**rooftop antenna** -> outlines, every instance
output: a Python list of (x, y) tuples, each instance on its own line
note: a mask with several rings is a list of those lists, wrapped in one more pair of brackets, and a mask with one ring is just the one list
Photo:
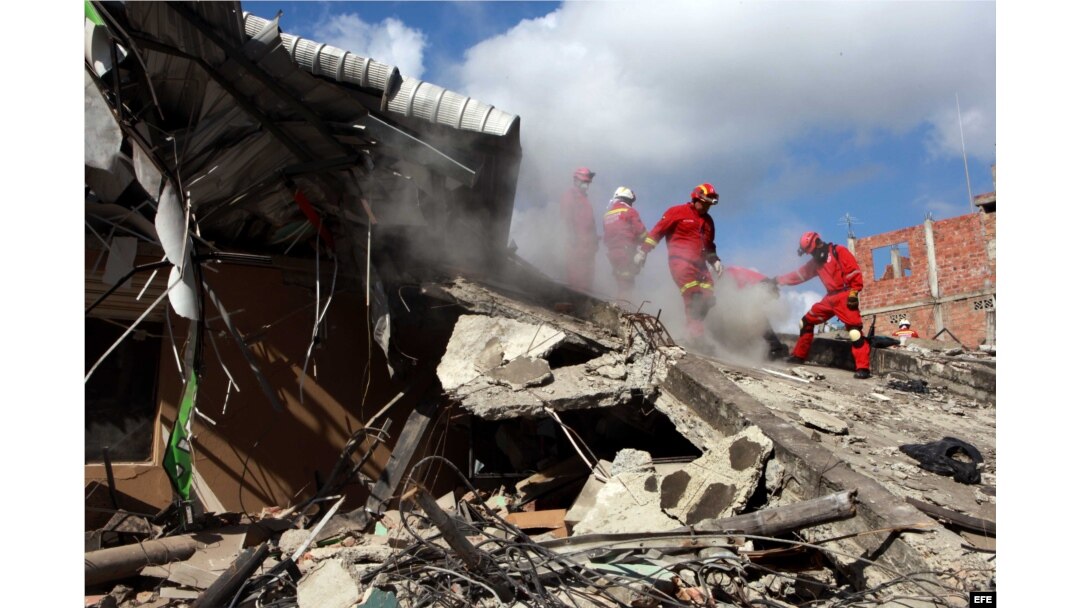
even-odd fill
[(852, 228), (852, 224), (859, 224), (863, 223), (856, 220), (858, 219), (850, 215), (850, 213), (845, 213), (845, 215), (840, 221), (839, 225), (846, 225), (848, 231), (847, 235), (849, 239), (854, 239), (856, 237)]
[(975, 213), (975, 208), (971, 187), (967, 160), (962, 125), (962, 116), (961, 114), (958, 93), (956, 93), (956, 101), (958, 113), (958, 120), (960, 128), (960, 132), (965, 173), (970, 208), (972, 213)]

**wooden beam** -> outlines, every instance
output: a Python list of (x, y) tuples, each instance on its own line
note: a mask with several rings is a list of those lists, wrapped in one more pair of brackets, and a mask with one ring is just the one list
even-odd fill
[(197, 542), (189, 536), (176, 536), (128, 545), (88, 552), (84, 556), (85, 576), (85, 585), (89, 586), (121, 579), (136, 575), (142, 567), (150, 565), (159, 565), (187, 559), (196, 552)]
[(734, 534), (747, 534), (765, 536), (776, 536), (795, 530), (811, 526), (849, 518), (855, 516), (855, 490), (849, 490), (814, 499), (728, 518), (703, 520), (691, 528), (696, 531), (723, 532)]
[(485, 578), (487, 583), (493, 588), (501, 601), (505, 603), (512, 599), (516, 594), (499, 581), (488, 579), (484, 576), (485, 571), (489, 565), (496, 568), (487, 555), (472, 545), (458, 529), (467, 525), (448, 514), (439, 507), (435, 499), (425, 489), (420, 488), (417, 494), (417, 502), (438, 529), (452, 550), (464, 560), (466, 568), (471, 572)]
[(996, 522), (988, 520), (977, 518), (927, 503), (908, 497), (905, 501), (928, 515), (945, 523), (979, 535), (996, 537)]

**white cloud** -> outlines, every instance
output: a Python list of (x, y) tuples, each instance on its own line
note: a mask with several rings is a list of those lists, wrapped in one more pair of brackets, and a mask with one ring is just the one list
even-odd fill
[[(546, 16), (527, 21), (470, 49), (457, 75), (460, 90), (522, 117), (523, 146), (534, 165), (523, 168), (522, 182), (555, 183), (557, 190), (565, 187), (569, 167), (593, 163), (600, 175), (664, 185), (665, 198), (707, 178), (722, 182), (722, 193), (737, 198), (751, 191), (787, 144), (814, 133), (845, 133), (866, 144), (882, 134), (899, 134), (930, 127), (926, 153), (959, 155), (955, 96), (959, 94), (965, 116), (964, 135), (969, 157), (985, 160), (995, 157), (995, 15), (993, 3), (789, 3), (569, 2)], [(536, 192), (518, 190), (527, 205)]]
[(396, 18), (388, 18), (377, 24), (372, 24), (364, 21), (355, 13), (328, 15), (313, 28), (313, 39), (368, 57), (385, 64), (397, 66), (402, 76), (422, 77), (424, 70), (424, 50), (427, 45), (426, 37), (420, 30), (409, 28)]

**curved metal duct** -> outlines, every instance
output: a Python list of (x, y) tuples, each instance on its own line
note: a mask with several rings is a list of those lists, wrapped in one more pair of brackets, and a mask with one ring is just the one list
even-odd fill
[[(392, 112), (459, 129), (500, 136), (506, 135), (518, 120), (517, 116), (500, 110), (472, 98), (408, 76), (389, 99), (388, 109)], [(384, 64), (329, 45), (315, 42), (281, 32), (283, 44), (292, 58), (300, 67), (313, 74), (356, 85), (386, 91), (401, 78), (396, 67)], [(244, 11), (245, 34), (254, 38), (272, 22), (268, 20)]]

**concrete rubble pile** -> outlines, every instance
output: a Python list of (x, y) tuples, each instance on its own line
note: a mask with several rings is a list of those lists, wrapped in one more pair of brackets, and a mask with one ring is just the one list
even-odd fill
[[(802, 432), (748, 412), (732, 429), (711, 419), (681, 374), (692, 373), (708, 382), (735, 380), (705, 399), (731, 404), (763, 391), (791, 403), (792, 423), (808, 432), (813, 447), (834, 436), (836, 448), (879, 454), (860, 432), (864, 418), (829, 404), (826, 395), (836, 392), (834, 370), (812, 364), (782, 387), (817, 396), (806, 399), (777, 389), (766, 374), (742, 371), (692, 355), (644, 333), (624, 314), (617, 325), (550, 316), (540, 322), (506, 308), (489, 308), (494, 314), (463, 313), (456, 322), (437, 370), (447, 406), (481, 424), (497, 425), (493, 442), (472, 439), (472, 450), (504, 455), (515, 469), (485, 478), (479, 460), (456, 461), (432, 454), (411, 465), (390, 507), (374, 514), (368, 527), (327, 527), (344, 498), (329, 495), (288, 508), (267, 508), (258, 516), (227, 513), (202, 515), (188, 530), (168, 529), (148, 518), (119, 516), (87, 538), (87, 606), (291, 606), (310, 607), (466, 605), (577, 606), (840, 606), (885, 603), (896, 593), (916, 594), (922, 605), (961, 605), (967, 588), (987, 585), (986, 562), (964, 558), (961, 570), (936, 575), (899, 570), (897, 565), (931, 557), (947, 532), (905, 504), (899, 524), (880, 512), (879, 499), (888, 493), (868, 479), (837, 484), (815, 461), (819, 456), (792, 443)], [(867, 399), (884, 408), (906, 399), (921, 403), (948, 393), (923, 381), (899, 385), (898, 377), (884, 378)], [(622, 445), (592, 431), (632, 419), (643, 407), (651, 413), (652, 444)], [(850, 538), (880, 528), (903, 531), (908, 555), (872, 557)], [(563, 452), (531, 452), (513, 426), (554, 425)], [(924, 477), (918, 467), (893, 462), (888, 472), (902, 479)], [(136, 548), (141, 556), (119, 561), (106, 554)], [(677, 437), (682, 444), (678, 456), (663, 448)], [(575, 342), (582, 346), (569, 358), (564, 348)], [(732, 403), (726, 390), (740, 393)]]
[[(872, 379), (854, 382), (850, 340), (817, 336), (806, 363), (795, 367), (711, 358), (679, 347), (657, 316), (628, 310), (553, 281), (520, 257), (509, 237), (522, 155), (520, 117), (398, 72), (398, 67), (293, 35), (233, 2), (87, 2), (85, 7), (87, 135), (85, 226), (86, 374), (85, 606), (103, 608), (534, 606), (966, 606), (969, 592), (994, 589), (996, 516), (996, 349), (958, 349), (953, 342), (913, 339), (900, 348), (873, 348)], [(941, 454), (944, 465), (917, 461), (918, 447), (948, 440), (971, 450)]]

